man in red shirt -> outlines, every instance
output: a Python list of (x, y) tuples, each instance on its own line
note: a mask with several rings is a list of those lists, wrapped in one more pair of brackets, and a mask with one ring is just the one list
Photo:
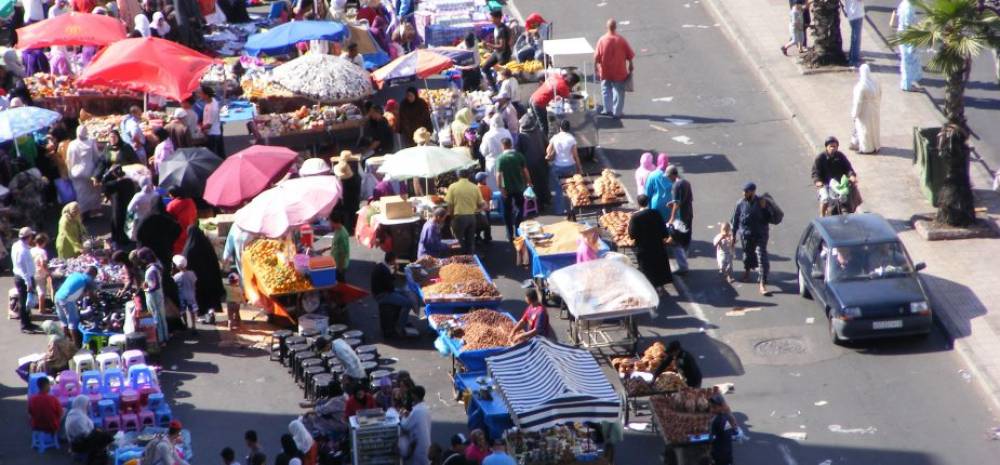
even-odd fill
[(616, 33), (617, 22), (613, 19), (609, 19), (607, 23), (607, 33), (601, 37), (597, 43), (594, 58), (597, 76), (601, 81), (601, 85), (603, 101), (603, 115), (619, 118), (621, 116), (624, 104), (624, 87), (625, 82), (634, 69), (634, 53), (626, 39)]
[(564, 76), (560, 74), (552, 74), (547, 76), (545, 80), (535, 91), (530, 98), (530, 103), (540, 125), (547, 141), (549, 135), (549, 128), (547, 114), (547, 105), (554, 99), (556, 95), (563, 98), (569, 98), (571, 90), (579, 81), (579, 77), (574, 73), (568, 73)]
[(58, 399), (54, 396), (50, 394), (50, 382), (48, 378), (43, 377), (36, 381), (40, 392), (30, 397), (28, 404), (28, 410), (30, 418), (32, 431), (40, 431), (52, 434), (55, 434), (59, 429), (63, 411), (62, 407)]

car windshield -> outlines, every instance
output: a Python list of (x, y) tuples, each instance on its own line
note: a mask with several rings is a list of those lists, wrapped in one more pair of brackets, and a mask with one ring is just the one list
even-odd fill
[(900, 243), (895, 242), (859, 245), (855, 246), (833, 248), (831, 252), (827, 254), (827, 264), (831, 281), (842, 281), (868, 279), (878, 279), (901, 276), (911, 273), (912, 269)]

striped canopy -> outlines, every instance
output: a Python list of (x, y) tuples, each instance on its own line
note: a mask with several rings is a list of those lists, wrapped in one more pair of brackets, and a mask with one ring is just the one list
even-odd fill
[(523, 430), (534, 431), (569, 422), (600, 421), (615, 421), (619, 416), (621, 406), (619, 397), (590, 352), (552, 342), (544, 338), (537, 337), (508, 351), (486, 358), (487, 367), (510, 411), (515, 424)]

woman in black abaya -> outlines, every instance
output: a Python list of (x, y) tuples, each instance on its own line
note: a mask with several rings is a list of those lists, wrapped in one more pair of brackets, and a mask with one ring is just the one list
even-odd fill
[(209, 240), (195, 223), (187, 229), (188, 237), (182, 253), (186, 258), (188, 263), (188, 269), (196, 275), (197, 279), (195, 289), (196, 299), (200, 315), (208, 313), (210, 320), (214, 322), (214, 312), (221, 309), (221, 303), (227, 294), (222, 282), (222, 272), (219, 265), (219, 259), (214, 248)]

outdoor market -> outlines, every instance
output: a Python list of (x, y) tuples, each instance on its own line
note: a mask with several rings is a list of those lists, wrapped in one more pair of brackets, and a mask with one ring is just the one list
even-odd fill
[[(599, 142), (593, 46), (583, 37), (558, 37), (552, 24), (535, 12), (520, 22), (502, 0), (285, 2), (120, 0), (116, 3), (57, 0), (47, 14), (33, 11), (35, 0), (12, 6), (17, 39), (4, 54), (0, 146), (17, 157), (0, 172), (5, 216), (0, 232), (11, 248), (16, 288), (10, 295), (9, 318), (20, 320), (22, 332), (48, 334), (48, 346), (27, 347), (15, 367), (26, 382), (34, 451), (66, 450), (77, 463), (122, 465), (208, 463), (216, 458), (195, 457), (192, 444), (214, 438), (192, 436), (161, 384), (165, 356), (205, 328), (232, 333), (227, 339), (264, 351), (286, 379), (288, 395), (305, 399), (303, 415), (290, 420), (276, 457), (286, 464), (488, 463), (495, 454), (518, 464), (611, 464), (628, 424), (643, 416), (678, 463), (699, 463), (715, 439), (713, 422), (723, 418), (735, 438), (742, 434), (719, 387), (703, 388), (680, 347), (639, 330), (638, 320), (655, 316), (670, 272), (664, 248), (684, 241), (684, 225), (659, 233), (632, 225), (631, 199), (617, 172), (595, 159)], [(453, 435), (450, 448), (432, 443), (425, 374), (386, 354), (397, 341), (421, 345), (447, 362), (456, 408), (464, 409), (469, 435)], [(503, 294), (485, 257), (507, 259), (528, 275), (522, 295)], [(381, 257), (368, 279), (353, 275), (351, 240)], [(367, 301), (377, 332), (358, 330), (350, 315)], [(663, 261), (652, 265), (641, 256), (653, 243)], [(60, 212), (56, 226), (39, 214), (48, 207)], [(557, 334), (549, 318), (566, 320), (570, 331)], [(245, 464), (271, 463), (252, 448)], [(445, 460), (460, 447), (466, 462)]]

